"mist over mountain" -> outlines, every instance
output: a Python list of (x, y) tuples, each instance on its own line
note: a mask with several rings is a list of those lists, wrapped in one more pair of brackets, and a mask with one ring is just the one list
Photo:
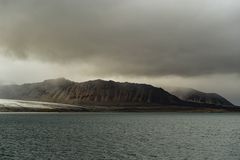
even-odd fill
[(220, 95), (216, 93), (206, 93), (190, 88), (172, 87), (167, 87), (163, 89), (165, 89), (170, 93), (176, 96), (182, 100), (191, 102), (200, 103), (211, 104), (225, 106), (234, 106), (233, 104), (226, 99)]

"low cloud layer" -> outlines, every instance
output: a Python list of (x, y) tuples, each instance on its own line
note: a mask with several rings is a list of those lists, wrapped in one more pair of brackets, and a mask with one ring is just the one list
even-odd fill
[(236, 0), (181, 0), (171, 0), (167, 1), (159, 0), (123, 0), (119, 1), (113, 0), (40, 0), (0, 0), (0, 47), (5, 55), (12, 56), (16, 58), (25, 59), (29, 58), (45, 62), (55, 63), (64, 65), (73, 64), (87, 64), (95, 68), (95, 72), (102, 75), (119, 74), (117, 75), (154, 76), (172, 75), (183, 76), (198, 76), (216, 74), (240, 74), (240, 48), (239, 44), (240, 40), (240, 2)]
[(99, 78), (152, 84), (156, 86), (178, 86), (195, 88), (207, 92), (217, 92), (236, 104), (240, 104), (239, 98), (240, 90), (240, 65), (239, 61), (240, 57), (240, 2), (236, 0), (137, 0), (36, 0), (0, 0), (0, 84), (6, 84), (35, 82), (50, 78), (65, 77), (77, 81), (82, 81)]

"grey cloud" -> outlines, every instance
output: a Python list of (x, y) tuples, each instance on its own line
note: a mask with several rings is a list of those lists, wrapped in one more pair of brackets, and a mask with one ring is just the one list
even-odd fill
[(21, 58), (31, 57), (43, 61), (48, 61), (62, 64), (71, 63), (87, 63), (95, 67), (97, 73), (102, 74), (139, 75), (154, 76), (169, 75), (191, 76), (222, 73), (240, 73), (240, 63), (238, 62), (240, 58), (240, 48), (239, 44), (240, 38), (240, 21), (239, 17), (240, 3), (236, 0), (181, 0), (171, 0), (167, 1), (159, 0), (123, 0), (119, 1), (115, 0), (49, 0), (0, 0), (0, 47), (5, 49), (5, 53)]

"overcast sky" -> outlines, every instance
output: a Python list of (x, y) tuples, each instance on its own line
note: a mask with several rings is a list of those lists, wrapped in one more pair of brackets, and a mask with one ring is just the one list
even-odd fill
[(35, 82), (50, 78), (63, 77), (77, 81), (81, 81), (98, 78), (124, 81), (148, 83), (158, 86), (177, 86), (190, 87), (209, 92), (216, 92), (224, 96), (236, 104), (240, 104), (239, 96), (240, 91), (240, 0), (138, 0), (13, 0), (0, 0), (0, 84)]

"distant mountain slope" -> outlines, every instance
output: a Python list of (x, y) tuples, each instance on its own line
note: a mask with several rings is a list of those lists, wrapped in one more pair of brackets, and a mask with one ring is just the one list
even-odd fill
[(215, 93), (205, 93), (194, 89), (188, 88), (170, 87), (166, 87), (165, 89), (170, 93), (176, 96), (182, 100), (192, 102), (198, 103), (211, 104), (222, 106), (234, 106), (233, 104), (223, 97)]
[(150, 85), (142, 84), (126, 83), (122, 83), (111, 81), (96, 80), (79, 83), (60, 78), (61, 79), (56, 79), (48, 80), (38, 83), (18, 85), (14, 85), (4, 86), (0, 87), (0, 98), (9, 99), (32, 100), (63, 103), (82, 105), (84, 104), (89, 105), (161, 105), (166, 104), (171, 105), (184, 103), (178, 98), (170, 94), (163, 89), (154, 87)]

